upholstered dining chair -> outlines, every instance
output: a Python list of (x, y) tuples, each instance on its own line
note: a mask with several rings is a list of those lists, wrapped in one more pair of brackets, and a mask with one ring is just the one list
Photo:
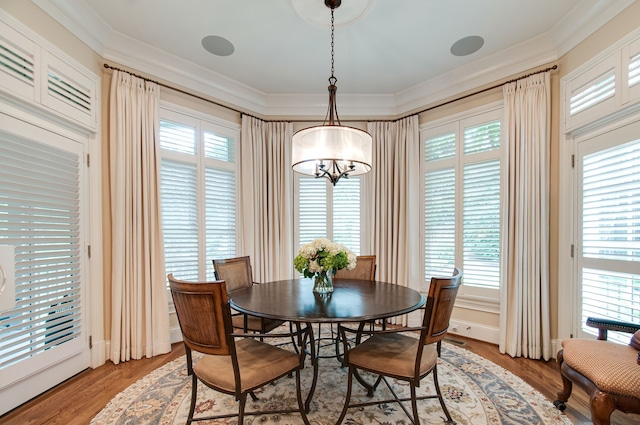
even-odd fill
[[(234, 333), (225, 281), (218, 281), (197, 283), (177, 280), (170, 273), (168, 277), (171, 291), (186, 350), (187, 370), (192, 377), (191, 402), (187, 422), (225, 418), (238, 416), (238, 424), (243, 424), (244, 416), (253, 415), (297, 412), (301, 415), (303, 422), (308, 425), (300, 387), (300, 371), (303, 367), (305, 356), (304, 349), (297, 353), (257, 340), (254, 333)], [(268, 411), (245, 411), (247, 395), (253, 395), (253, 391), (295, 371), (296, 387), (297, 409), (291, 408), (274, 410), (270, 405)], [(217, 391), (234, 396), (239, 403), (238, 414), (229, 414), (207, 417), (194, 417), (199, 382)], [(297, 331), (284, 334), (260, 334), (262, 338), (284, 337), (293, 339), (298, 338), (305, 343), (311, 334), (310, 327), (297, 327)], [(193, 351), (203, 354), (196, 361)]]
[[(351, 270), (343, 269), (337, 270), (334, 276), (334, 280), (349, 279), (372, 281), (375, 279), (376, 265), (376, 255), (363, 255), (356, 257), (356, 264), (355, 268)], [(338, 333), (333, 324), (330, 324), (331, 340), (335, 345), (335, 355), (339, 360), (343, 357), (340, 351), (341, 344)], [(322, 341), (322, 324), (318, 324), (318, 341)], [(374, 323), (373, 321), (369, 324), (373, 330)], [(321, 347), (319, 344), (318, 349), (318, 353)], [(347, 326), (353, 325), (352, 323)]]
[[(213, 259), (214, 274), (216, 280), (222, 280), (226, 281), (228, 293), (231, 294), (235, 291), (244, 288), (249, 287), (255, 284), (253, 280), (251, 263), (249, 256), (244, 256), (235, 258), (221, 259)], [(261, 318), (244, 314), (235, 313), (231, 316), (234, 327), (242, 329), (246, 332), (250, 331), (262, 333), (266, 333), (271, 331), (284, 323), (283, 321)]]
[[(572, 383), (576, 384), (586, 391), (590, 397), (589, 405), (591, 414), (591, 419), (594, 425), (609, 425), (611, 413), (616, 409), (626, 413), (640, 413), (640, 324), (631, 323), (589, 317), (585, 324), (598, 329), (599, 333), (597, 340), (575, 338), (562, 341), (562, 349), (556, 354), (564, 388), (557, 393), (558, 399), (553, 402), (559, 410), (564, 411), (572, 390)], [(607, 331), (618, 331), (633, 334), (629, 345), (607, 341)]]
[(341, 269), (336, 272), (334, 278), (337, 279), (346, 279), (369, 280), (369, 281), (374, 280), (376, 269), (376, 255), (368, 255), (364, 256), (356, 256), (356, 266), (353, 270)]
[[(447, 423), (454, 423), (446, 406), (439, 387), (437, 375), (437, 361), (440, 354), (442, 340), (447, 332), (453, 307), (462, 279), (462, 272), (456, 267), (451, 277), (432, 277), (430, 284), (422, 326), (418, 327), (405, 327), (391, 330), (366, 331), (349, 329), (343, 326), (339, 328), (345, 351), (344, 365), (348, 367), (348, 383), (346, 399), (341, 415), (337, 423), (341, 423), (350, 408), (397, 402), (414, 424), (420, 424), (417, 401), (432, 398), (437, 398), (447, 418)], [(361, 403), (351, 403), (353, 378), (360, 380), (358, 370), (368, 371), (379, 376), (378, 381), (368, 389), (368, 395), (372, 396), (379, 383), (383, 380), (395, 398)], [(417, 396), (416, 389), (419, 385), (421, 379), (431, 373), (433, 377), (436, 395)], [(410, 391), (410, 398), (399, 398), (386, 378), (391, 378), (408, 382)], [(351, 349), (346, 343), (347, 333), (365, 333), (371, 336)], [(401, 402), (411, 401), (412, 415)], [(414, 333), (419, 331), (419, 335), (412, 336), (406, 333)]]

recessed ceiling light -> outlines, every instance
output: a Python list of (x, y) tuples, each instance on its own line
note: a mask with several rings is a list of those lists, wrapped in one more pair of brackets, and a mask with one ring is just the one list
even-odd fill
[(482, 47), (484, 43), (484, 39), (479, 36), (469, 36), (461, 39), (457, 41), (451, 46), (450, 50), (453, 55), (458, 56), (464, 56), (472, 54), (478, 51)]
[(225, 38), (218, 36), (207, 36), (202, 39), (202, 46), (209, 52), (215, 55), (220, 56), (228, 56), (232, 54), (235, 50), (233, 44)]

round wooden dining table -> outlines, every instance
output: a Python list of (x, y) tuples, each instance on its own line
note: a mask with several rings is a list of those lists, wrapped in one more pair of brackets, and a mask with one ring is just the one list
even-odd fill
[[(420, 292), (410, 288), (386, 282), (345, 279), (333, 279), (334, 292), (327, 294), (320, 294), (313, 292), (313, 282), (310, 278), (284, 280), (258, 284), (229, 293), (230, 304), (233, 309), (253, 316), (299, 323), (316, 323), (365, 322), (402, 315), (413, 311), (423, 306), (426, 299)], [(312, 354), (311, 359), (314, 370), (314, 375), (311, 388), (305, 403), (308, 412), (317, 381), (318, 371), (318, 358)], [(311, 344), (315, 344), (312, 330), (312, 339)]]

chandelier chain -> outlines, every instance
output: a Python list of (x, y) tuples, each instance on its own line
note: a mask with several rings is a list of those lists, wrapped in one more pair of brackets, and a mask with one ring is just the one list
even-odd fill
[(332, 6), (331, 11), (331, 76), (330, 81), (335, 80), (334, 73), (334, 9)]

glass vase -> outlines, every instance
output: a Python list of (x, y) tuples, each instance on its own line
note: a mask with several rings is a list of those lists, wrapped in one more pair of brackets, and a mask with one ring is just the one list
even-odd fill
[(313, 291), (321, 294), (332, 293), (334, 289), (333, 287), (332, 274), (331, 270), (325, 271), (318, 273), (314, 276), (314, 284)]

